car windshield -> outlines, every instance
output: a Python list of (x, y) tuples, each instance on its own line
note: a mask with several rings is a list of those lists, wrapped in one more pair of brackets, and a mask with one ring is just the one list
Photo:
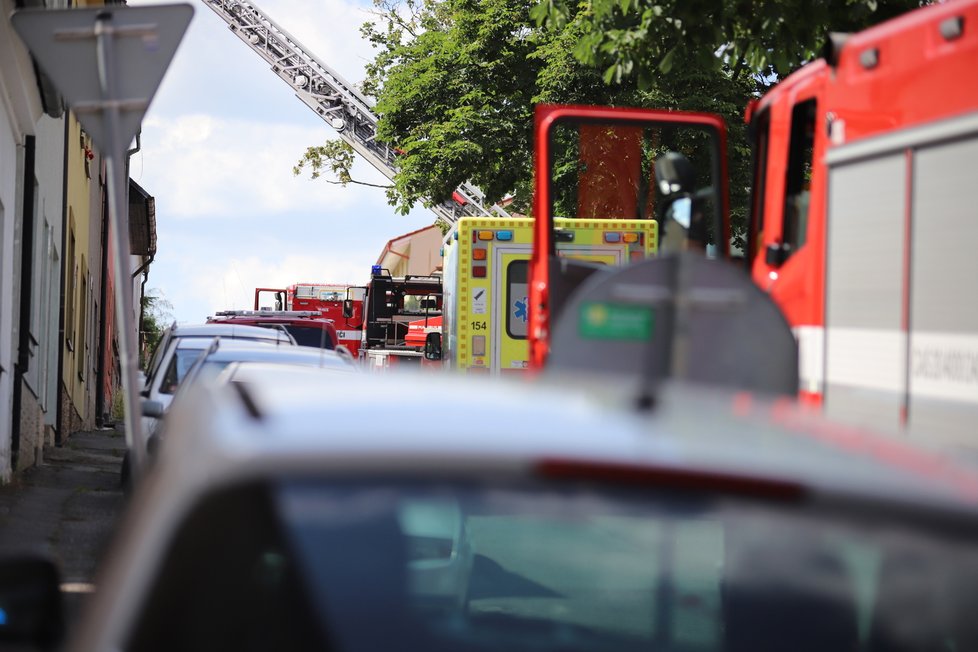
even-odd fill
[[(159, 572), (164, 590), (156, 593), (130, 649), (204, 649), (194, 639), (196, 618), (202, 631), (231, 627), (239, 640), (266, 640), (307, 648), (349, 650), (690, 650), (738, 652), (868, 650), (969, 650), (978, 646), (978, 626), (970, 612), (978, 585), (978, 547), (960, 531), (927, 529), (875, 513), (847, 518), (714, 497), (610, 490), (575, 484), (500, 488), (438, 484), (342, 484), (306, 480), (253, 489), (237, 498), (229, 494), (200, 512)], [(219, 556), (221, 582), (202, 579)]]
[(293, 336), (298, 345), (329, 349), (330, 350), (334, 348), (334, 343), (327, 330), (314, 326), (303, 326), (290, 324), (285, 326), (286, 330)]

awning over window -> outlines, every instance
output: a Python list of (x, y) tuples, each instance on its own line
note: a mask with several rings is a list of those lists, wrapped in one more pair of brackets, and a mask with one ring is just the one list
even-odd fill
[(132, 179), (129, 179), (129, 222), (131, 255), (154, 256), (157, 248), (155, 212), (155, 199)]

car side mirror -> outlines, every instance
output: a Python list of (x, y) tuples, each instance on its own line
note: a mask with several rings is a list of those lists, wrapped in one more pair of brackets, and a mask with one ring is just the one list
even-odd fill
[(666, 209), (660, 228), (659, 243), (659, 250), (664, 253), (681, 251), (686, 250), (692, 218), (692, 200), (687, 196), (680, 196), (672, 200)]
[(164, 409), (163, 405), (160, 401), (152, 400), (144, 400), (141, 405), (141, 411), (143, 416), (157, 419), (161, 419), (164, 414)]
[(60, 644), (65, 632), (65, 619), (59, 570), (53, 561), (45, 557), (34, 555), (17, 555), (0, 558), (0, 648), (6, 649), (6, 643), (16, 647), (33, 646), (42, 649), (52, 649)]
[(429, 332), (426, 336), (424, 350), (424, 357), (428, 360), (442, 360), (442, 334), (438, 332)]
[(342, 304), (342, 314), (344, 318), (350, 318), (354, 316), (354, 311), (353, 300), (349, 299), (345, 299)]
[(686, 157), (678, 152), (668, 151), (656, 159), (654, 165), (655, 174), (658, 181), (660, 192), (667, 197), (692, 193), (695, 183), (695, 173), (692, 165)]
[(786, 262), (791, 253), (791, 246), (787, 243), (768, 244), (765, 250), (765, 263), (770, 266), (775, 268), (780, 267)]

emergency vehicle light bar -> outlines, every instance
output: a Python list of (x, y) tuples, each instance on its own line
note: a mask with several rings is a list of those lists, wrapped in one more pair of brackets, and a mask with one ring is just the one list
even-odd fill
[(407, 275), (398, 279), (396, 276), (394, 280), (400, 280), (402, 279), (406, 282), (415, 282), (417, 281), (424, 282), (428, 281), (442, 283), (442, 277), (435, 275)]
[(216, 316), (246, 316), (265, 317), (269, 316), (278, 317), (318, 317), (322, 316), (322, 311), (316, 311), (260, 310), (228, 310), (226, 311), (220, 311), (215, 313)]

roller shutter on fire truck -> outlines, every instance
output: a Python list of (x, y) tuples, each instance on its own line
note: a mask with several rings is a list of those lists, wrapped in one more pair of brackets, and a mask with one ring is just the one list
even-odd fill
[[(962, 0), (926, 6), (842, 40), (832, 40), (825, 60), (809, 64), (779, 83), (748, 114), (754, 132), (756, 169), (749, 253), (754, 280), (776, 300), (790, 321), (799, 342), (803, 396), (821, 404), (830, 416), (852, 423), (895, 430), (933, 443), (978, 449), (978, 303), (975, 286), (978, 281), (978, 186), (974, 172), (978, 158), (978, 87), (973, 80), (978, 64), (978, 0)], [(806, 117), (814, 147), (796, 147), (795, 119)], [(807, 195), (795, 229), (789, 229), (791, 198)], [(792, 186), (792, 169), (801, 170), (811, 192), (802, 193)], [(807, 166), (794, 167), (799, 152), (808, 152)]]
[(825, 409), (832, 416), (869, 424), (898, 427), (903, 424), (933, 440), (948, 441), (978, 423), (978, 302), (974, 301), (974, 283), (978, 281), (978, 258), (973, 251), (978, 241), (978, 189), (973, 172), (978, 156), (978, 119), (971, 117), (834, 150), (829, 157), (828, 241), (826, 267)]

